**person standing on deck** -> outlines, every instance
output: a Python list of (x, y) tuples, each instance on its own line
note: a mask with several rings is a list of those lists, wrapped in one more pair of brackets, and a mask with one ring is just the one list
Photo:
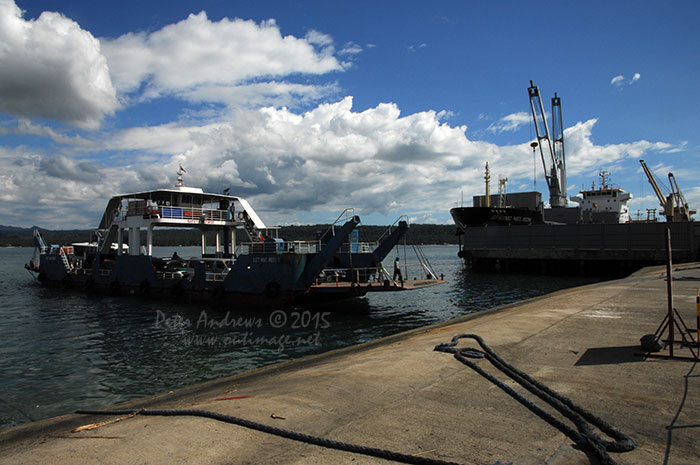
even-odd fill
[(400, 282), (403, 282), (403, 279), (400, 267), (400, 259), (398, 255), (394, 261), (394, 269), (393, 280), (396, 280), (397, 276), (398, 276)]

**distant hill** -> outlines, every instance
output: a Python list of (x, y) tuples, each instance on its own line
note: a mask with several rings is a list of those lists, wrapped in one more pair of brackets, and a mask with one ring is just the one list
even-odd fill
[(0, 232), (24, 232), (28, 231), (30, 232), (35, 229), (37, 229), (41, 231), (46, 231), (46, 229), (38, 227), (39, 226), (33, 226), (29, 228), (26, 228), (11, 226), (0, 225)]
[[(456, 227), (451, 225), (415, 224), (410, 226), (406, 239), (406, 244), (457, 244)], [(154, 246), (189, 246), (198, 245), (201, 237), (199, 231), (195, 229), (158, 229), (154, 235)], [(9, 226), (0, 226), (0, 247), (14, 246), (19, 247), (34, 247), (34, 242), (31, 231), (37, 227), (25, 228)], [(91, 239), (91, 230), (48, 230), (39, 228), (46, 243), (51, 244), (69, 244), (75, 242), (85, 242)], [(315, 240), (318, 233), (325, 231), (330, 225), (307, 225), (303, 226), (282, 226), (278, 235), (287, 240)], [(388, 226), (367, 226), (361, 225), (359, 229), (360, 241), (367, 242), (374, 242), (387, 230)]]

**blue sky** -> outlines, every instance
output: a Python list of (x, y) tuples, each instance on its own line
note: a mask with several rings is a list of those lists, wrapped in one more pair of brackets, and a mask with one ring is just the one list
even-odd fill
[(554, 91), (562, 98), (570, 197), (597, 180), (599, 169), (611, 171), (613, 183), (633, 193), (631, 212), (659, 206), (637, 160), (644, 158), (664, 183), (672, 170), (691, 206), (700, 205), (699, 158), (700, 141), (700, 37), (696, 25), (700, 3), (691, 1), (639, 2), (415, 2), (411, 1), (355, 2), (216, 1), (116, 2), (0, 0), (0, 224), (59, 228), (95, 226), (110, 195), (173, 185), (178, 163), (187, 168), (186, 182), (218, 193), (225, 188), (248, 199), (268, 224), (316, 223), (331, 220), (345, 207), (354, 207), (366, 224), (388, 224), (404, 213), (415, 222), (450, 223), (449, 210), (455, 202), (483, 192), (483, 164), (489, 161), (495, 192), (499, 175), (509, 177), (508, 192), (533, 189), (533, 169), (539, 191), (545, 190), (541, 163), (534, 168), (529, 144), (534, 136), (527, 93), (530, 78), (539, 86), (547, 108)]

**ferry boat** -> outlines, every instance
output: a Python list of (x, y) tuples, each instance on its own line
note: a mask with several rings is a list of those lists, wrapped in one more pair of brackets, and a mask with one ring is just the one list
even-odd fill
[[(374, 283), (386, 282), (381, 263), (409, 227), (402, 221), (380, 242), (371, 247), (350, 237), (361, 221), (349, 208), (315, 241), (287, 241), (278, 237), (279, 227), (267, 227), (246, 199), (226, 194), (205, 193), (201, 188), (185, 186), (182, 177), (185, 171), (180, 166), (175, 187), (113, 196), (109, 201), (92, 241), (67, 245), (46, 245), (38, 231), (34, 231), (35, 255), (25, 267), (36, 272), (41, 283), (114, 294), (168, 295), (189, 300), (212, 300), (218, 302), (270, 307), (282, 307), (317, 300), (331, 300), (364, 295)], [(153, 237), (159, 228), (195, 228), (201, 232), (201, 253), (195, 257), (157, 257), (153, 255)], [(386, 288), (394, 290), (404, 290), (392, 281)], [(327, 286), (329, 275), (335, 285)]]

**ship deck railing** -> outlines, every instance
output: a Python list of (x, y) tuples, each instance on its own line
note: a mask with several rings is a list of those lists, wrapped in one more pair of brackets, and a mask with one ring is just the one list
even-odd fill
[[(318, 253), (325, 245), (318, 241), (275, 241), (269, 240), (262, 242), (245, 242), (240, 244), (237, 250), (237, 254), (303, 254), (309, 254)], [(345, 243), (340, 246), (336, 253), (371, 253), (376, 247), (378, 243), (366, 242), (357, 242), (353, 243)]]
[(205, 281), (212, 282), (223, 282), (228, 274), (228, 270), (225, 272), (206, 272), (205, 277)]
[(237, 255), (260, 254), (309, 254), (316, 253), (321, 250), (321, 245), (319, 241), (280, 241), (269, 240), (260, 242), (245, 242), (240, 244), (237, 250)]
[(172, 280), (179, 280), (183, 278), (184, 277), (182, 272), (178, 271), (157, 271), (156, 274), (157, 278), (165, 281)]
[[(128, 210), (119, 212), (114, 216), (114, 221), (122, 221), (131, 216), (150, 216), (162, 219), (191, 220), (201, 220), (203, 219), (217, 221), (235, 221), (234, 215), (228, 210), (223, 210), (207, 208), (174, 206), (161, 206), (153, 207), (144, 205), (130, 206)], [(235, 213), (235, 216), (241, 215), (243, 212)]]

